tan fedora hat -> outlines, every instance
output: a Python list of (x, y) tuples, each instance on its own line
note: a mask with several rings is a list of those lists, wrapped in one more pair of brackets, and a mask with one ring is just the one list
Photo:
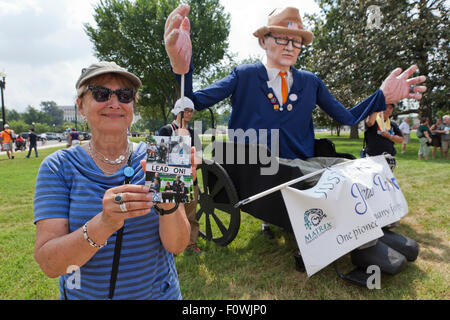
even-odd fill
[(298, 9), (293, 7), (287, 7), (283, 9), (276, 9), (270, 14), (269, 14), (267, 26), (262, 27), (253, 33), (254, 36), (259, 38), (268, 34), (268, 33), (275, 32), (283, 34), (290, 36), (301, 36), (303, 40), (303, 44), (310, 44), (313, 39), (313, 33), (304, 29), (302, 21)]

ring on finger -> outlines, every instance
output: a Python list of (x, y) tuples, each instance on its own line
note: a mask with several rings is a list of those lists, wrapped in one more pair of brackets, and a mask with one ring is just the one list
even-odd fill
[(128, 211), (126, 205), (125, 201), (124, 203), (123, 201), (119, 206), (122, 212), (126, 212)]
[(121, 193), (117, 194), (116, 194), (114, 198), (114, 201), (119, 204), (122, 204), (123, 202), (123, 194)]

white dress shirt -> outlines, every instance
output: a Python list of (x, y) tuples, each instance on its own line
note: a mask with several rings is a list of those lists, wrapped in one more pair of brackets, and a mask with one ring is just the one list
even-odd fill
[(410, 134), (410, 128), (409, 124), (403, 121), (400, 125), (399, 128), (402, 132), (404, 134)]
[[(280, 70), (276, 68), (267, 68), (267, 65), (266, 67), (267, 71), (269, 80), (267, 83), (269, 87), (273, 90), (276, 97), (280, 104), (280, 107), (283, 103), (281, 85), (281, 77), (279, 74)], [(292, 73), (289, 69), (287, 72), (287, 78), (288, 94), (293, 84), (293, 78)]]

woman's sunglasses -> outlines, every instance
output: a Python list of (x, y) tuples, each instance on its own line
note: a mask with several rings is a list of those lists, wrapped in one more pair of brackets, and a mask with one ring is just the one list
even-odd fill
[(136, 90), (132, 88), (123, 88), (115, 90), (114, 91), (108, 88), (100, 86), (88, 85), (84, 91), (82, 95), (83, 95), (90, 90), (95, 101), (100, 102), (105, 102), (109, 100), (114, 93), (121, 103), (129, 103), (134, 100), (136, 94)]

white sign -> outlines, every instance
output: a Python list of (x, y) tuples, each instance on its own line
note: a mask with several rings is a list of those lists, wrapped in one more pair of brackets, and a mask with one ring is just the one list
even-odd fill
[(309, 277), (347, 253), (383, 235), (381, 228), (399, 220), (408, 212), (408, 206), (399, 186), (383, 155), (350, 161), (346, 164), (332, 167), (324, 172), (319, 181), (313, 188), (303, 191), (289, 187), (281, 190), (294, 232)]
[(192, 175), (192, 170), (190, 166), (189, 168), (183, 167), (178, 167), (161, 164), (158, 164), (148, 163), (148, 167), (147, 171), (155, 172), (174, 175)]

